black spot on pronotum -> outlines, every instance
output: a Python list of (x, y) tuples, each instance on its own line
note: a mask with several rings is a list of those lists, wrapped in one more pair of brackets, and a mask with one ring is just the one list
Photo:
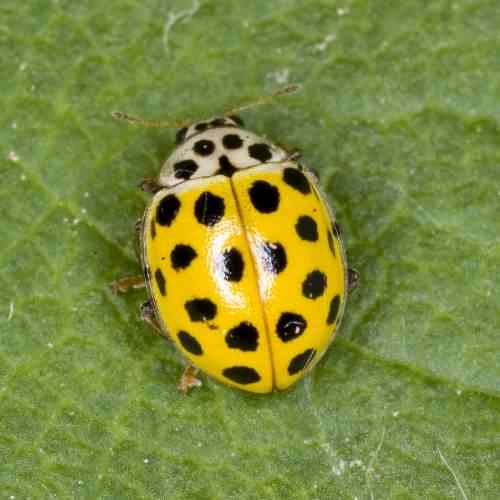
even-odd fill
[(317, 224), (313, 218), (309, 216), (305, 215), (299, 217), (297, 222), (295, 226), (296, 231), (299, 237), (303, 240), (307, 241), (314, 242), (318, 240), (318, 233)]
[(263, 266), (265, 270), (274, 274), (277, 274), (281, 272), (286, 268), (287, 264), (287, 258), (285, 250), (283, 246), (278, 242), (265, 242), (262, 246), (262, 256)]
[(174, 173), (174, 177), (177, 179), (182, 179), (186, 180), (192, 177), (192, 175), (198, 170), (198, 165), (193, 160), (187, 159), (189, 160), (184, 160), (177, 162), (173, 165)]
[(155, 272), (155, 279), (159, 290), (161, 295), (164, 296), (166, 295), (166, 281), (162, 272), (161, 269), (157, 268)]
[(228, 331), (225, 337), (226, 343), (230, 348), (238, 349), (242, 351), (256, 351), (258, 346), (258, 337), (259, 337), (257, 329), (250, 323), (245, 321)]
[(255, 209), (262, 213), (271, 213), (277, 210), (280, 200), (280, 195), (277, 187), (265, 181), (259, 180), (253, 183), (249, 190), (250, 199)]
[(305, 330), (307, 326), (307, 322), (304, 317), (298, 314), (290, 312), (286, 312), (281, 314), (280, 318), (276, 326), (276, 332), (278, 336), (283, 342), (287, 342), (292, 340), (302, 335)]
[(304, 281), (302, 285), (302, 294), (307, 298), (312, 299), (316, 299), (324, 294), (327, 284), (327, 279), (326, 275), (322, 272), (318, 270), (315, 270), (308, 274)]
[(180, 128), (182, 129), (177, 130), (175, 140), (175, 144), (178, 145), (184, 141), (185, 139), (188, 128), (186, 127)]
[(213, 226), (221, 220), (225, 211), (225, 206), (224, 199), (205, 190), (198, 198), (195, 204), (195, 216), (199, 223), (208, 226)]
[(214, 152), (215, 148), (213, 141), (209, 140), (202, 139), (197, 141), (196, 141), (193, 147), (194, 152), (199, 155), (202, 156), (208, 156), (212, 154)]
[(218, 171), (217, 170), (217, 174), (224, 175), (228, 177), (232, 177), (232, 176), (237, 170), (237, 168), (233, 166), (229, 160), (226, 155), (222, 155), (219, 159), (219, 163), (220, 167)]
[(304, 174), (296, 168), (290, 167), (286, 167), (283, 172), (283, 178), (284, 182), (294, 189), (301, 193), (305, 195), (311, 193), (311, 188), (309, 182)]
[(238, 134), (226, 134), (222, 139), (222, 143), (225, 148), (230, 149), (236, 149), (240, 148), (243, 144), (243, 140), (241, 138)]
[(158, 205), (156, 215), (156, 220), (159, 225), (164, 226), (170, 226), (174, 221), (181, 206), (179, 199), (173, 194), (169, 194), (162, 199)]
[(184, 349), (188, 352), (194, 355), (202, 355), (203, 351), (202, 347), (196, 338), (184, 331), (179, 331), (177, 335), (180, 342)]
[(232, 366), (234, 367), (225, 368), (222, 372), (223, 376), (229, 380), (239, 384), (244, 385), (255, 383), (261, 380), (260, 376), (256, 370), (250, 367), (244, 366)]
[(210, 299), (206, 298), (202, 298), (200, 299), (194, 299), (190, 300), (185, 303), (185, 308), (189, 316), (191, 321), (196, 322), (201, 322), (211, 320), (216, 317), (217, 311), (217, 307)]
[(170, 255), (172, 268), (177, 271), (182, 269), (186, 269), (197, 256), (196, 251), (189, 245), (181, 244), (175, 246)]
[(307, 349), (307, 350), (295, 356), (290, 362), (288, 368), (288, 372), (290, 375), (294, 375), (307, 367), (312, 361), (316, 354), (316, 349)]
[(337, 293), (333, 298), (330, 303), (328, 316), (327, 319), (327, 324), (329, 325), (333, 324), (336, 320), (338, 315), (340, 304), (340, 297)]
[(248, 148), (249, 156), (263, 163), (271, 159), (272, 155), (269, 145), (264, 143), (257, 143), (251, 144)]
[(223, 255), (223, 274), (225, 280), (230, 281), (237, 282), (241, 280), (243, 273), (244, 268), (244, 264), (242, 256), (239, 250), (234, 248), (224, 250)]

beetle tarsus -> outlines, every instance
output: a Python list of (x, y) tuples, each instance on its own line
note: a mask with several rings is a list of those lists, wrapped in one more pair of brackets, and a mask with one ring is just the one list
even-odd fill
[(178, 387), (179, 391), (183, 394), (186, 395), (190, 389), (196, 387), (200, 387), (203, 383), (196, 376), (199, 370), (195, 365), (189, 364), (185, 369), (181, 377)]
[(131, 276), (119, 279), (112, 282), (110, 286), (114, 294), (125, 293), (133, 289), (137, 289), (144, 288), (146, 285), (143, 274), (136, 276)]
[(350, 292), (357, 288), (360, 279), (360, 275), (358, 271), (354, 269), (350, 268), (348, 270), (348, 291)]

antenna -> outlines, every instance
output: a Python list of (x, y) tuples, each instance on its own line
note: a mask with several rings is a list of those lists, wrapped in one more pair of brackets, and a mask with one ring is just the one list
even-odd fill
[[(146, 128), (174, 128), (179, 129), (191, 125), (192, 121), (185, 120), (171, 121), (153, 121), (147, 120), (141, 117), (135, 116), (119, 111), (113, 111), (111, 114), (113, 118), (119, 121), (126, 122), (135, 125), (139, 125)], [(284, 87), (267, 96), (263, 96), (255, 100), (231, 109), (225, 112), (223, 116), (227, 117), (238, 113), (244, 110), (270, 103), (279, 97), (293, 93), (294, 93), (300, 89), (300, 85), (295, 84), (291, 84)]]
[(284, 87), (267, 96), (263, 96), (252, 101), (227, 111), (224, 114), (224, 116), (229, 116), (254, 107), (270, 103), (279, 97), (297, 92), (301, 87), (297, 84), (291, 84)]
[(192, 123), (186, 120), (180, 121), (150, 121), (143, 118), (127, 114), (123, 112), (117, 111), (113, 111), (111, 114), (114, 119), (125, 122), (135, 125), (139, 125), (148, 128), (182, 128), (191, 124)]

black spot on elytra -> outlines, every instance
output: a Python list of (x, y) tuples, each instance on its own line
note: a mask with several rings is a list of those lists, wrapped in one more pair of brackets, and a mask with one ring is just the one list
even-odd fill
[(280, 318), (276, 326), (276, 332), (278, 336), (283, 342), (287, 342), (292, 340), (302, 335), (305, 330), (307, 326), (307, 322), (304, 317), (298, 314), (290, 312), (286, 312), (281, 314)]
[(158, 205), (157, 209), (156, 218), (157, 223), (162, 226), (170, 226), (175, 219), (180, 208), (181, 204), (178, 198), (173, 194), (169, 194), (162, 199)]
[(243, 144), (243, 140), (241, 138), (238, 134), (227, 134), (223, 136), (222, 142), (223, 146), (228, 149), (236, 149), (240, 148)]
[(216, 317), (217, 311), (217, 307), (211, 300), (206, 298), (200, 299), (194, 299), (190, 300), (185, 303), (185, 308), (192, 322), (201, 322), (211, 320)]
[(277, 187), (265, 181), (259, 180), (253, 183), (249, 190), (250, 199), (254, 207), (261, 213), (271, 213), (277, 210), (280, 200), (280, 195)]
[(303, 240), (314, 242), (318, 240), (318, 233), (317, 224), (313, 218), (309, 216), (305, 215), (299, 217), (297, 222), (295, 226), (296, 231), (299, 237)]
[(202, 156), (208, 156), (212, 154), (214, 152), (215, 148), (215, 144), (210, 140), (201, 139), (197, 141), (196, 141), (193, 147), (194, 152), (199, 155)]
[(311, 193), (311, 188), (309, 182), (306, 177), (301, 171), (296, 168), (290, 167), (286, 167), (283, 172), (283, 178), (284, 182), (294, 189), (305, 195)]
[(166, 281), (162, 272), (161, 269), (157, 268), (155, 272), (155, 279), (159, 290), (162, 296), (166, 296)]
[(336, 320), (338, 315), (340, 304), (340, 297), (337, 293), (333, 298), (330, 303), (328, 316), (327, 319), (327, 324), (329, 325), (333, 324)]
[(198, 166), (194, 160), (188, 159), (189, 160), (184, 160), (177, 162), (173, 165), (174, 173), (174, 177), (177, 179), (182, 179), (186, 180), (192, 177), (193, 174), (198, 170)]
[(228, 177), (232, 177), (232, 175), (236, 172), (237, 168), (233, 166), (229, 160), (226, 155), (222, 155), (219, 159), (219, 163), (220, 167), (218, 171), (217, 170), (217, 174), (224, 175)]
[(175, 140), (176, 145), (178, 145), (184, 141), (185, 139), (188, 128), (186, 127), (180, 128), (182, 129), (177, 130)]
[(315, 299), (323, 295), (327, 285), (327, 279), (326, 275), (322, 272), (318, 270), (315, 270), (308, 274), (304, 281), (302, 285), (302, 293), (306, 298)]
[(223, 271), (224, 279), (228, 281), (232, 281), (237, 282), (241, 280), (243, 273), (244, 268), (244, 264), (242, 256), (239, 250), (235, 248), (224, 250), (223, 255), (223, 264), (224, 268)]
[(173, 249), (170, 256), (172, 268), (177, 271), (187, 268), (191, 264), (192, 260), (196, 258), (197, 254), (195, 250), (189, 245), (182, 244), (178, 244)]
[(195, 216), (199, 223), (208, 226), (213, 226), (221, 220), (225, 211), (225, 206), (224, 199), (205, 190), (198, 198), (195, 204)]
[(264, 143), (257, 143), (251, 144), (248, 148), (249, 156), (263, 163), (271, 159), (272, 155), (269, 145)]
[(278, 242), (265, 242), (262, 246), (262, 256), (263, 266), (265, 270), (274, 274), (277, 274), (281, 272), (286, 268), (287, 264), (287, 258), (285, 250), (283, 246)]
[(288, 372), (290, 375), (294, 375), (307, 367), (312, 361), (316, 354), (316, 349), (308, 349), (305, 351), (295, 356), (290, 362), (288, 368)]
[(222, 373), (227, 379), (239, 384), (245, 385), (258, 382), (262, 379), (256, 370), (250, 367), (244, 366), (232, 366), (234, 367), (225, 368)]
[(202, 347), (196, 338), (184, 331), (179, 331), (177, 335), (180, 342), (184, 349), (188, 352), (194, 355), (202, 355), (203, 351)]
[(153, 240), (156, 236), (156, 228), (154, 219), (151, 219), (150, 229), (151, 231), (151, 237)]
[(259, 337), (257, 329), (250, 323), (245, 321), (228, 331), (225, 338), (226, 344), (231, 348), (238, 349), (242, 351), (256, 351), (258, 346), (258, 337)]

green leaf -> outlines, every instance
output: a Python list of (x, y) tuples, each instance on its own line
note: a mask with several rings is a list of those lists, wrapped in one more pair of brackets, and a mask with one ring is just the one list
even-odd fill
[[(6, 498), (326, 499), (496, 499), (500, 490), (500, 367), (499, 359), (500, 187), (500, 50), (498, 1), (320, 1), (123, 1), (3, 1), (0, 7), (1, 74), (0, 199), (2, 247), (0, 269), (0, 497)], [(173, 348), (139, 321), (138, 306), (146, 298), (142, 290), (116, 298), (109, 290), (111, 280), (140, 271), (134, 248), (134, 224), (148, 199), (136, 187), (141, 178), (155, 175), (173, 146), (174, 131), (142, 129), (113, 122), (109, 113), (116, 109), (156, 119), (198, 118), (216, 114), (236, 103), (268, 93), (289, 82), (302, 84), (302, 92), (244, 115), (249, 128), (302, 150), (306, 162), (318, 170), (343, 226), (350, 264), (361, 272), (361, 284), (349, 301), (346, 319), (333, 346), (313, 373), (289, 392), (258, 398), (203, 379), (203, 386), (184, 398), (175, 390), (183, 363)]]

